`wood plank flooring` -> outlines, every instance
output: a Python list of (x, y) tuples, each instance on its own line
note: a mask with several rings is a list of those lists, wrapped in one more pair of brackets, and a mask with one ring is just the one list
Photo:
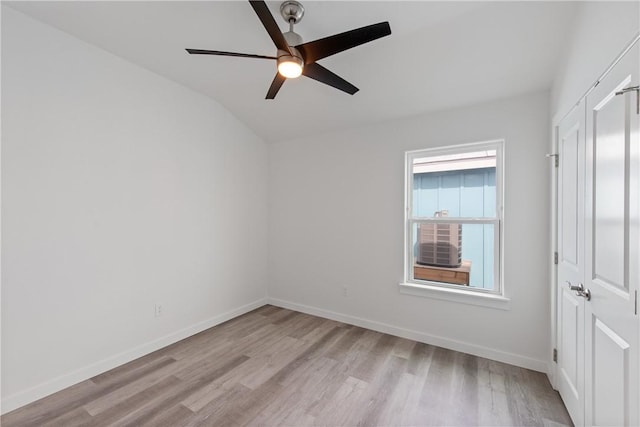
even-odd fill
[(545, 375), (528, 370), (268, 305), (4, 415), (0, 420), (2, 426), (261, 426), (516, 426), (549, 426), (572, 425), (558, 393), (553, 391)]

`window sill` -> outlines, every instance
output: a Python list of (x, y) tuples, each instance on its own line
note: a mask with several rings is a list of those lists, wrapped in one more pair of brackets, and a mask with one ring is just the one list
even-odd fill
[(399, 293), (442, 300), (491, 308), (505, 310), (510, 310), (510, 299), (501, 295), (491, 294), (487, 294), (461, 289), (450, 289), (426, 284), (404, 283), (399, 283)]

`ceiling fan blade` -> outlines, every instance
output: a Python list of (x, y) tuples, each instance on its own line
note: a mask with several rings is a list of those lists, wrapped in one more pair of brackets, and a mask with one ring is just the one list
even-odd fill
[(289, 46), (284, 37), (280, 29), (264, 1), (249, 1), (252, 7), (273, 41), (277, 48), (291, 53)]
[(320, 65), (316, 63), (305, 64), (303, 71), (303, 75), (304, 75), (315, 80), (328, 85), (352, 95), (356, 93), (359, 89), (334, 73)]
[(186, 51), (190, 54), (209, 55), (229, 56), (236, 57), (254, 58), (261, 59), (270, 59), (275, 60), (278, 58), (271, 56), (258, 55), (230, 52), (209, 50), (195, 49), (188, 49), (187, 47)]
[(276, 74), (269, 89), (265, 99), (274, 99), (276, 95), (280, 89), (286, 79), (287, 78), (283, 76), (279, 73), (276, 73)]
[(299, 45), (295, 47), (301, 52), (306, 64), (312, 63), (318, 60), (363, 44), (391, 34), (390, 26), (388, 22), (381, 22), (345, 32)]

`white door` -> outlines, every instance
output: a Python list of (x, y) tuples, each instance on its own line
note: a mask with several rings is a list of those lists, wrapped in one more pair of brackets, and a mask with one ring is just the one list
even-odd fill
[(585, 287), (591, 292), (591, 299), (585, 303), (585, 425), (638, 426), (640, 422), (639, 412), (640, 400), (638, 389), (640, 380), (638, 350), (640, 322), (637, 315), (637, 299), (640, 257), (640, 149), (638, 91), (629, 88), (638, 87), (640, 66), (639, 47), (637, 43), (587, 97), (587, 112), (585, 220)]
[(559, 155), (558, 168), (558, 262), (557, 312), (558, 332), (557, 338), (558, 346), (558, 390), (575, 425), (582, 425), (584, 421), (584, 316), (585, 300), (569, 288), (572, 285), (576, 286), (584, 282), (584, 191), (585, 135), (584, 131), (585, 109), (583, 101), (557, 126), (557, 147)]

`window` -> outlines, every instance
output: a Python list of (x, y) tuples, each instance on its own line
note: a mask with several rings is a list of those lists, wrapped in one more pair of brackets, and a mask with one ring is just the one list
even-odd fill
[(412, 286), (491, 296), (502, 296), (501, 274), (502, 194), (502, 140), (442, 148), (406, 152), (406, 266), (405, 283)]

